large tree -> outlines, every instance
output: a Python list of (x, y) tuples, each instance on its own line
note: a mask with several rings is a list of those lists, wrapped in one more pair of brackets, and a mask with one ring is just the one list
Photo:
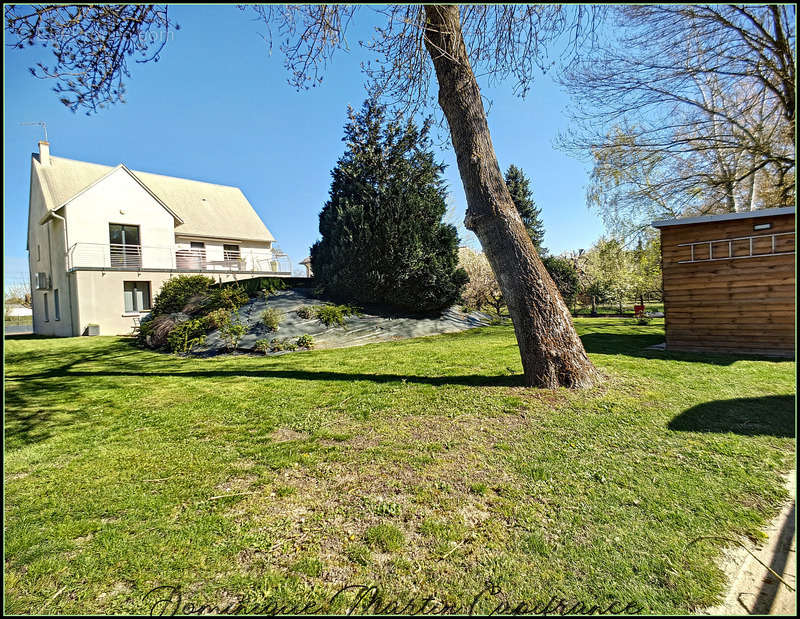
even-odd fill
[(537, 251), (541, 248), (544, 240), (544, 225), (541, 219), (541, 210), (534, 202), (530, 185), (530, 180), (521, 169), (512, 164), (507, 170), (505, 176), (505, 181), (513, 202)]
[[(480, 89), (472, 66), (497, 79), (512, 78), (519, 93), (528, 92), (537, 67), (547, 68), (546, 47), (566, 32), (581, 33), (586, 8), (567, 9), (558, 5), (394, 5), (379, 10), (388, 21), (365, 46), (379, 55), (379, 62), (364, 67), (372, 90), (389, 100), (396, 100), (412, 107), (429, 103), (429, 85), (434, 74), (438, 85), (438, 102), (447, 122), (467, 200), (465, 226), (476, 234), (496, 275), (513, 321), (527, 385), (545, 387), (581, 387), (593, 384), (596, 374), (571, 321), (570, 313), (539, 258), (505, 184), (494, 152)], [(126, 54), (140, 52), (139, 44), (147, 46), (148, 32), (167, 11), (149, 5), (136, 14), (118, 14), (104, 7), (52, 8), (39, 5), (31, 9), (7, 8), (7, 28), (22, 44), (39, 40), (56, 41), (56, 65), (45, 70), (75, 94), (64, 102), (86, 108), (121, 99), (122, 88), (117, 87), (117, 76), (126, 74)], [(345, 29), (358, 7), (353, 5), (256, 6), (266, 24), (278, 25), (293, 83), (303, 88), (316, 83), (335, 50), (346, 47)], [(63, 38), (65, 27), (77, 34)], [(102, 36), (83, 35), (101, 30)]]
[(455, 227), (441, 222), (447, 208), (445, 183), (441, 176), (443, 165), (435, 163), (428, 134), (431, 125), (427, 121), (420, 129), (411, 121), (387, 120), (384, 106), (369, 98), (358, 113), (351, 109), (345, 131), (346, 150), (334, 169), (329, 199), (320, 213), (320, 240), (311, 247), (311, 263), (317, 285), (330, 297), (365, 304), (384, 304), (409, 312), (431, 312), (449, 307), (457, 301), (467, 276), (458, 266), (458, 236)]

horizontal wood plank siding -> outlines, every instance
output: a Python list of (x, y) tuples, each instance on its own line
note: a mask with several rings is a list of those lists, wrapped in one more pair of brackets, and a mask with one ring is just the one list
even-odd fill
[[(750, 253), (750, 240), (726, 241), (735, 238), (795, 231), (794, 215), (780, 215), (771, 217), (680, 225), (661, 228), (662, 259), (667, 349), (677, 350), (792, 355), (795, 347), (795, 253), (743, 258)], [(680, 262), (691, 259), (691, 248), (681, 244), (716, 240), (712, 245), (713, 258), (735, 258), (692, 263)], [(795, 238), (793, 234), (775, 238), (774, 252), (795, 252)], [(771, 237), (753, 239), (753, 254), (773, 252)], [(705, 260), (709, 257), (707, 245), (695, 245), (694, 260)], [(772, 223), (769, 230), (753, 230), (754, 224)]]

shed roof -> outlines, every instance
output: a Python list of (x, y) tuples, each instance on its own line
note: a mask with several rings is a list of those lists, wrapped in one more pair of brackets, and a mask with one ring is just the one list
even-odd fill
[(795, 213), (795, 206), (784, 207), (741, 212), (702, 216), (688, 217), (653, 221), (651, 225), (657, 228), (672, 226), (712, 222), (744, 219), (766, 217), (781, 215), (790, 215)]
[[(128, 171), (176, 216), (176, 233), (190, 235), (259, 241), (274, 241), (275, 239), (239, 188), (133, 170)], [(38, 154), (33, 153), (35, 171), (41, 181), (49, 211), (57, 210), (73, 197), (103, 177), (116, 167), (50, 156), (50, 165), (41, 165)]]

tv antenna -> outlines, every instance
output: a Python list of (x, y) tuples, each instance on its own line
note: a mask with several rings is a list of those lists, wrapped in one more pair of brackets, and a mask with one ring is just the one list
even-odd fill
[(48, 140), (46, 124), (46, 122), (42, 121), (36, 121), (34, 122), (23, 122), (19, 124), (24, 125), (30, 126), (34, 125), (38, 125), (42, 127), (44, 135), (44, 141), (47, 142)]

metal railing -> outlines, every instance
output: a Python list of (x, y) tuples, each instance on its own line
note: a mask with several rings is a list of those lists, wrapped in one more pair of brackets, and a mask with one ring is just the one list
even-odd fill
[[(795, 249), (788, 251), (776, 251), (776, 237), (789, 236), (794, 237), (795, 232), (781, 232), (769, 234), (754, 235), (724, 239), (719, 239), (678, 244), (677, 247), (690, 247), (690, 259), (677, 261), (680, 264), (738, 259), (795, 254)], [(770, 250), (754, 253), (753, 240), (761, 238), (771, 238)], [(747, 241), (746, 249), (747, 255), (734, 255), (734, 242)], [(715, 244), (727, 244), (727, 256), (714, 257), (713, 250)], [(708, 247), (708, 257), (696, 258), (694, 249), (699, 246)]]
[(180, 271), (229, 272), (291, 273), (291, 264), (286, 254), (276, 249), (244, 249), (237, 252), (220, 250), (216, 252), (210, 249), (182, 249), (175, 246), (158, 246), (88, 243), (79, 242), (72, 245), (67, 252), (67, 270), (86, 268), (117, 270), (135, 270), (142, 269)]

